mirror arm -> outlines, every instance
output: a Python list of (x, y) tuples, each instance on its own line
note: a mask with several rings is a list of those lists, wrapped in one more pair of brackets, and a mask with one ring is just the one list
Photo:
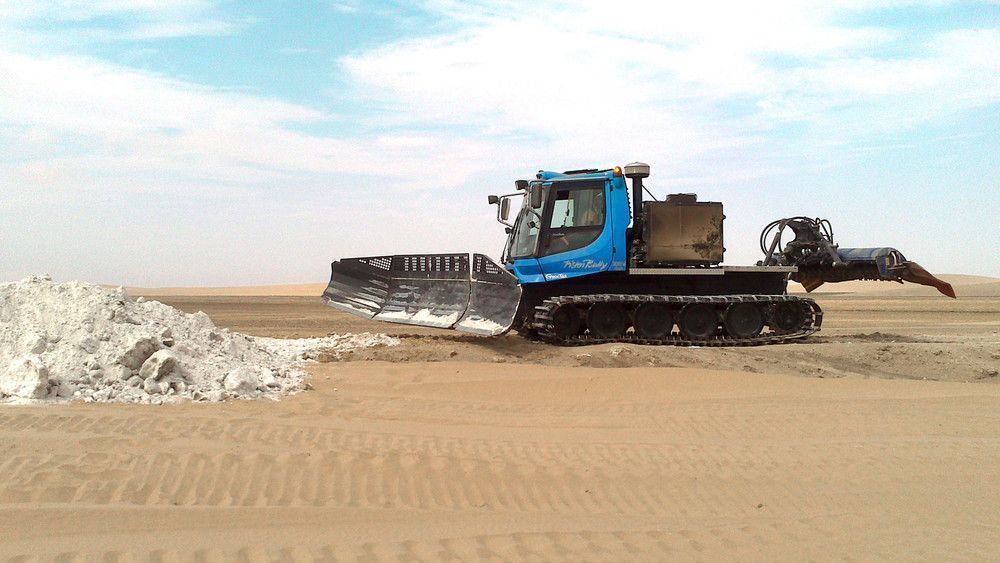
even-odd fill
[(523, 192), (517, 192), (513, 193), (505, 194), (498, 196), (489, 195), (489, 204), (493, 205), (497, 205), (496, 220), (502, 224), (506, 225), (508, 227), (513, 227), (513, 224), (506, 221), (502, 220), (500, 215), (501, 211), (501, 204), (504, 199), (515, 196), (523, 196)]
[(499, 205), (497, 206), (496, 219), (499, 223), (500, 223), (507, 226), (509, 229), (509, 227), (513, 227), (513, 224), (506, 221), (501, 218), (501, 209)]

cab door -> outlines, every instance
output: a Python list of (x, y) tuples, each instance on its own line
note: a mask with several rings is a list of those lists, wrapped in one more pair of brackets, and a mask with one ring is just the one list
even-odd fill
[(607, 182), (602, 180), (590, 182), (579, 181), (554, 183), (549, 190), (543, 216), (538, 251), (538, 262), (545, 280), (549, 281), (597, 273), (608, 269), (612, 259), (612, 226), (607, 204), (609, 197)]

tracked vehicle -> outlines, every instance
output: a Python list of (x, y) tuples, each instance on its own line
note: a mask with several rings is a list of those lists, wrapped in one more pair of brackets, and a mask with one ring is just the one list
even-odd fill
[[(801, 339), (821, 329), (823, 311), (812, 298), (787, 294), (788, 280), (799, 281), (809, 292), (826, 282), (866, 279), (911, 282), (935, 287), (952, 298), (952, 288), (892, 248), (838, 248), (829, 221), (798, 216), (771, 222), (760, 235), (763, 259), (753, 266), (723, 266), (723, 206), (719, 202), (700, 202), (695, 194), (671, 194), (661, 201), (643, 199), (643, 180), (649, 176), (649, 165), (637, 162), (621, 167), (537, 173), (533, 180), (517, 180), (516, 192), (488, 198), (508, 235), (499, 265), (482, 254), (395, 255), (342, 259), (332, 263), (331, 280), (322, 297), (329, 306), (370, 319), (451, 329), (483, 336), (496, 336), (513, 329), (522, 335), (565, 346), (607, 342), (632, 342), (644, 344), (725, 346), (771, 344)], [(790, 230), (793, 239), (782, 245), (782, 235)], [(515, 218), (510, 217), (515, 202), (521, 203)]]

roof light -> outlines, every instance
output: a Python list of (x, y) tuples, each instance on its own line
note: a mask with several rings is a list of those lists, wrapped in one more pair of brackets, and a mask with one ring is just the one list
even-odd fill
[(613, 176), (615, 177), (619, 177), (623, 176), (621, 167), (617, 166), (616, 165), (613, 169)]

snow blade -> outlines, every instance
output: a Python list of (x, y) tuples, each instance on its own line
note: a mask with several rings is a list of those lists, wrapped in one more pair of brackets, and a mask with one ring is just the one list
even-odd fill
[(515, 277), (484, 255), (474, 253), (472, 264), (469, 305), (465, 313), (455, 327), (458, 331), (485, 336), (500, 335), (511, 327), (521, 296), (521, 289)]
[(369, 319), (440, 328), (453, 328), (467, 333), (490, 336), (501, 334), (510, 329), (520, 298), (520, 289), (515, 278), (483, 255), (474, 254), (471, 260), (468, 254), (430, 254), (426, 255), (400, 255), (343, 259), (332, 264), (331, 280), (323, 295), (325, 302), (332, 307)]

